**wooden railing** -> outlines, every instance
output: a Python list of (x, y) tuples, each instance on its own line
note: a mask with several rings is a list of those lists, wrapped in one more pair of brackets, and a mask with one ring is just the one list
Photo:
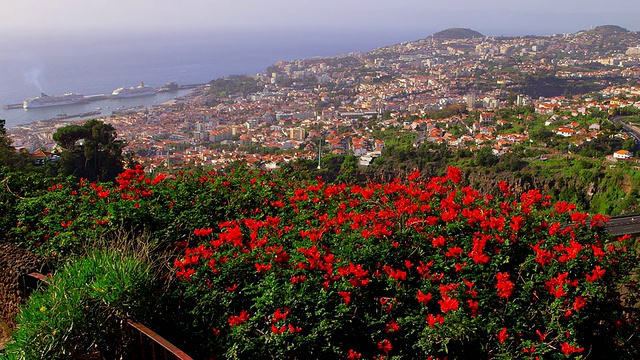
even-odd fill
[[(121, 359), (140, 360), (192, 360), (192, 358), (165, 339), (144, 325), (128, 319), (126, 323), (126, 333), (131, 343), (126, 355)], [(40, 273), (33, 272), (26, 275), (23, 282), (26, 293), (30, 293), (38, 288), (38, 283), (48, 285), (50, 281), (48, 277)]]
[(127, 355), (126, 359), (155, 360), (192, 360), (192, 358), (165, 339), (142, 324), (127, 320), (127, 331), (132, 342), (131, 349)]

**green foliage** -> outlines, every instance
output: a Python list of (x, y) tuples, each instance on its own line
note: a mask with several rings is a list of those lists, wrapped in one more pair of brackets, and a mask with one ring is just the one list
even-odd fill
[(499, 158), (492, 153), (492, 148), (487, 146), (482, 148), (478, 150), (475, 156), (475, 162), (477, 166), (486, 167), (491, 167), (499, 162)]
[[(14, 214), (17, 225), (9, 229), (10, 240), (49, 258), (55, 265), (73, 260), (100, 241), (125, 230), (133, 237), (145, 234), (156, 258), (166, 258), (164, 254), (183, 251), (174, 265), (184, 282), (169, 298), (172, 302), (150, 309), (171, 319), (173, 327), (190, 338), (159, 332), (193, 355), (238, 358), (346, 357), (352, 348), (367, 358), (384, 354), (377, 346), (387, 340), (394, 345), (389, 356), (413, 358), (426, 354), (473, 357), (478, 354), (507, 358), (522, 357), (522, 345), (536, 347), (536, 354), (555, 359), (564, 356), (559, 347), (564, 343), (584, 347), (594, 343), (592, 353), (621, 340), (620, 359), (632, 354), (637, 337), (607, 320), (626, 319), (615, 290), (627, 281), (635, 260), (634, 253), (610, 248), (603, 259), (597, 259), (592, 246), (602, 250), (607, 239), (602, 229), (583, 226), (578, 219), (586, 217), (564, 202), (555, 206), (538, 192), (527, 192), (517, 199), (505, 193), (492, 199), (458, 183), (463, 176), (450, 168), (450, 176), (421, 183), (415, 173), (408, 184), (399, 180), (364, 187), (337, 182), (332, 185), (312, 179), (317, 162), (295, 163), (277, 173), (260, 173), (240, 166), (226, 174), (198, 171), (150, 176), (137, 167), (120, 174), (116, 183), (60, 182), (43, 193), (17, 199)], [(596, 180), (597, 165), (567, 158), (545, 163), (572, 172), (563, 186), (569, 188), (574, 178), (584, 181)], [(565, 284), (569, 296), (559, 301), (544, 284), (565, 271), (578, 286)], [(495, 297), (497, 273), (509, 273), (515, 289), (508, 302)], [(411, 149), (418, 160), (442, 161), (448, 157), (445, 147)], [(353, 168), (355, 157), (331, 157), (325, 163), (346, 177)], [(491, 259), (486, 264), (472, 256), (480, 236), (491, 236), (482, 252)], [(593, 284), (584, 279), (597, 265), (606, 268), (607, 280)], [(567, 263), (562, 256), (572, 240), (581, 243), (580, 255)], [(534, 245), (553, 253), (553, 264), (538, 264)], [(628, 176), (622, 168), (607, 181), (618, 191)], [(360, 265), (367, 274), (367, 286), (353, 286), (358, 277), (351, 266)], [(443, 311), (439, 302), (454, 295), (459, 302), (457, 310)], [(433, 261), (428, 272), (440, 280), (422, 277), (416, 268)], [(590, 307), (576, 311), (573, 306), (576, 297), (587, 298)], [(434, 298), (423, 306), (416, 298), (418, 289)], [(445, 317), (444, 326), (425, 322), (429, 315)], [(503, 327), (508, 328), (508, 342), (502, 344), (495, 339)], [(474, 317), (466, 301), (478, 301), (480, 314)], [(82, 313), (76, 317), (92, 326), (93, 313)], [(574, 221), (576, 226), (561, 233), (554, 227)], [(578, 200), (580, 193), (561, 192), (558, 197)], [(439, 285), (460, 284), (449, 296)], [(465, 280), (473, 282), (477, 295), (467, 294)], [(537, 341), (536, 329), (549, 333), (547, 341)], [(288, 312), (286, 320), (274, 320), (275, 311)], [(456, 256), (445, 255), (457, 246), (464, 251)], [(403, 330), (386, 331), (396, 323)], [(519, 152), (510, 156), (517, 166)], [(512, 164), (501, 159), (496, 166)], [(444, 237), (445, 246), (435, 245)], [(535, 314), (530, 320), (521, 314)]]
[[(429, 357), (525, 359), (535, 355), (553, 359), (586, 355), (632, 359), (640, 355), (636, 331), (638, 295), (635, 289), (621, 296), (619, 286), (637, 287), (633, 281), (639, 258), (627, 236), (611, 243), (601, 226), (607, 218), (578, 213), (573, 205), (563, 202), (552, 204), (536, 190), (525, 193), (519, 201), (509, 195), (509, 187), (501, 183), (502, 196), (487, 198), (471, 188), (458, 185), (462, 174), (450, 168), (447, 176), (420, 182), (416, 173), (408, 183), (397, 181), (364, 187), (311, 182), (288, 191), (283, 204), (262, 207), (261, 212), (194, 230), (194, 234), (201, 239), (174, 262), (177, 276), (183, 280), (185, 298), (193, 305), (189, 313), (196, 320), (193, 341), (202, 344), (200, 357), (214, 356), (239, 359), (272, 358), (343, 358), (356, 351), (364, 357), (423, 358)], [(276, 216), (264, 216), (272, 206), (279, 208)], [(599, 225), (590, 227), (587, 219)]]
[(75, 260), (64, 267), (54, 275), (49, 286), (32, 294), (17, 318), (19, 325), (13, 335), (14, 342), (7, 344), (6, 357), (13, 359), (53, 359), (106, 358), (114, 359), (126, 353), (127, 344), (123, 342), (125, 319), (143, 317), (153, 303), (153, 298), (149, 291), (152, 287), (153, 275), (149, 266), (143, 260), (117, 252), (95, 251), (87, 256)]
[(245, 97), (247, 94), (260, 91), (262, 85), (260, 81), (248, 76), (240, 75), (236, 75), (234, 76), (230, 76), (226, 78), (219, 78), (209, 82), (210, 87), (209, 90), (209, 94), (215, 97), (224, 97), (241, 92)]
[(545, 127), (540, 127), (538, 130), (530, 132), (530, 139), (536, 142), (537, 143), (545, 143), (549, 141), (551, 139), (556, 137), (556, 134), (555, 134), (550, 130)]
[[(70, 125), (59, 129), (53, 134), (53, 138), (63, 149), (60, 161), (60, 173), (65, 176), (72, 175), (89, 179), (106, 181), (113, 180), (123, 169), (123, 158), (122, 151), (125, 145), (122, 141), (116, 140), (117, 134), (114, 127), (99, 120), (91, 119), (81, 126), (77, 125)], [(82, 140), (82, 144), (78, 143)]]
[(546, 97), (561, 96), (566, 92), (570, 94), (582, 94), (603, 89), (610, 84), (625, 84), (627, 79), (617, 76), (611, 76), (607, 77), (605, 82), (602, 82), (601, 79), (596, 80), (592, 79), (583, 79), (570, 81), (566, 79), (559, 78), (550, 73), (541, 73), (533, 75), (526, 75), (519, 82), (522, 92), (532, 97), (536, 98), (541, 96)]
[(476, 38), (480, 38), (484, 37), (484, 35), (474, 30), (466, 28), (450, 28), (437, 32), (430, 36), (438, 39), (459, 39)]

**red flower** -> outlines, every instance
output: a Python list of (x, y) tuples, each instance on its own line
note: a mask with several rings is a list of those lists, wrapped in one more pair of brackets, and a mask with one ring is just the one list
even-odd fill
[(592, 273), (591, 275), (587, 274), (586, 276), (586, 280), (591, 283), (598, 279), (602, 278), (606, 271), (607, 270), (603, 269), (598, 265), (598, 267), (597, 265), (593, 271), (592, 269)]
[(272, 268), (272, 264), (269, 264), (271, 263), (265, 264), (255, 263), (255, 266), (259, 274), (260, 273), (264, 273)]
[(271, 327), (272, 333), (276, 334), (277, 335), (284, 333), (287, 329), (287, 327), (288, 326), (284, 325), (279, 328), (274, 324), (272, 324)]
[(451, 258), (456, 258), (461, 254), (463, 253), (463, 249), (457, 246), (452, 246), (454, 247), (449, 248), (447, 254), (446, 252), (445, 256)]
[(350, 360), (355, 360), (360, 359), (362, 355), (359, 353), (358, 353), (352, 349), (350, 349), (349, 352), (347, 359)]
[(459, 306), (459, 302), (456, 298), (452, 298), (448, 296), (444, 295), (443, 295), (442, 299), (438, 301), (439, 304), (442, 312), (445, 313), (457, 310)]
[(299, 276), (293, 276), (290, 280), (292, 284), (302, 283), (302, 282), (306, 281), (306, 277), (305, 275), (301, 275)]
[(431, 328), (434, 328), (435, 324), (437, 323), (441, 325), (444, 324), (444, 318), (443, 316), (439, 314), (435, 316), (431, 314), (429, 314), (426, 318), (427, 323), (428, 323)]
[(432, 295), (431, 293), (425, 294), (419, 289), (418, 288), (418, 293), (416, 296), (419, 303), (425, 305), (432, 299)]
[(521, 229), (525, 219), (521, 216), (517, 215), (519, 216), (514, 216), (511, 220), (510, 226), (514, 232), (515, 233), (516, 233)]
[(507, 333), (507, 328), (505, 327), (497, 334), (500, 344), (503, 344), (509, 336)]
[(279, 308), (274, 312), (272, 321), (273, 323), (277, 323), (278, 321), (285, 320), (290, 310), (289, 308), (285, 308), (284, 312), (282, 312)]
[(561, 345), (561, 349), (563, 353), (567, 356), (571, 355), (573, 353), (578, 353), (583, 351), (585, 349), (583, 348), (579, 348), (576, 346), (572, 346), (566, 342), (562, 344)]
[(510, 187), (505, 181), (501, 181), (498, 185), (501, 191), (505, 197), (513, 196), (512, 195), (512, 193), (510, 191)]
[(478, 316), (479, 312), (479, 305), (478, 301), (473, 300), (469, 299), (468, 301), (467, 299), (467, 306), (471, 312), (472, 317), (476, 318)]
[(536, 257), (535, 261), (541, 265), (543, 267), (550, 264), (553, 258), (551, 251), (545, 249), (541, 249), (540, 246), (543, 242), (541, 242), (535, 245), (530, 245), (531, 247), (534, 251), (536, 255)]
[(377, 344), (379, 350), (384, 352), (384, 353), (388, 355), (388, 353), (392, 350), (392, 346), (390, 341), (386, 339), (383, 340), (383, 341)]
[(563, 297), (568, 294), (564, 289), (564, 284), (567, 283), (568, 273), (564, 273), (560, 273), (555, 277), (553, 277), (545, 282), (545, 288), (553, 295), (557, 298)]
[(292, 334), (296, 333), (300, 333), (302, 330), (302, 328), (298, 326), (294, 326), (291, 324), (289, 324), (287, 325), (290, 333)]
[(389, 275), (389, 278), (395, 280), (395, 281), (406, 280), (406, 278), (407, 272), (400, 270), (396, 270), (390, 267), (385, 265), (383, 268), (384, 272)]
[(461, 179), (461, 170), (455, 167), (448, 167), (447, 170), (447, 178), (455, 184), (456, 184), (460, 183)]
[(444, 236), (441, 235), (431, 240), (433, 247), (441, 247), (445, 245), (446, 238), (445, 240)]
[(592, 244), (591, 246), (594, 256), (595, 256), (599, 259), (597, 260), (601, 260), (606, 254), (602, 249), (601, 247)]
[(241, 324), (249, 320), (250, 316), (248, 312), (244, 310), (242, 310), (240, 314), (236, 316), (237, 315), (233, 315), (228, 318), (228, 320), (230, 327), (233, 327)]
[(512, 292), (513, 294), (514, 283), (509, 280), (509, 273), (505, 272), (496, 274), (497, 280), (496, 287), (498, 291), (498, 296), (507, 299), (511, 296)]
[(388, 333), (392, 333), (400, 331), (400, 327), (397, 322), (393, 321), (389, 324), (386, 324), (385, 329), (386, 332)]
[(338, 291), (338, 294), (341, 295), (346, 306), (347, 305), (348, 305), (351, 299), (351, 292), (345, 291)]
[(587, 214), (576, 212), (575, 212), (571, 214), (571, 219), (572, 221), (580, 223), (580, 224), (585, 225), (585, 220), (590, 216)]
[(542, 333), (538, 330), (536, 330), (536, 334), (539, 336), (540, 340), (540, 342), (543, 342), (545, 339), (547, 335), (546, 333)]
[(587, 300), (587, 299), (581, 296), (577, 296), (574, 301), (573, 306), (574, 310), (578, 311), (579, 310), (586, 306)]
[(577, 205), (567, 203), (567, 202), (562, 201), (560, 202), (559, 202), (554, 205), (556, 213), (560, 214), (571, 211), (575, 210), (576, 206)]

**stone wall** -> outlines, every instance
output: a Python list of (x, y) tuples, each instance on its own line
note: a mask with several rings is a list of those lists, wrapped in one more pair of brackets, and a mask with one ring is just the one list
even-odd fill
[(30, 293), (37, 285), (37, 280), (31, 278), (25, 275), (34, 272), (43, 272), (45, 267), (45, 260), (27, 251), (12, 244), (0, 242), (0, 324), (4, 324), (0, 328), (0, 339), (8, 336), (7, 332), (11, 332), (15, 325), (15, 318), (19, 310), (19, 306)]

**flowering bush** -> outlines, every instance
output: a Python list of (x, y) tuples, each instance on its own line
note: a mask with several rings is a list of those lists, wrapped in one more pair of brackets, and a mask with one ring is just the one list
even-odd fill
[(94, 241), (122, 230), (145, 235), (163, 252), (168, 249), (181, 253), (172, 263), (181, 282), (180, 326), (187, 324), (193, 355), (232, 358), (483, 358), (640, 358), (638, 292), (634, 278), (640, 263), (636, 245), (630, 237), (611, 238), (604, 232), (605, 216), (579, 213), (571, 203), (554, 203), (537, 191), (529, 191), (516, 200), (505, 183), (499, 185), (502, 195), (494, 198), (460, 184), (461, 172), (451, 167), (445, 176), (422, 181), (416, 173), (404, 181), (359, 186), (299, 180), (287, 173), (259, 174), (246, 169), (222, 176), (214, 173), (181, 173), (171, 177), (146, 175), (140, 168), (121, 173), (115, 184), (61, 183), (36, 196), (21, 198), (16, 207), (17, 224), (7, 231), (12, 240), (59, 261), (81, 252)]
[(602, 228), (608, 217), (578, 213), (570, 203), (552, 203), (536, 190), (514, 200), (506, 184), (500, 184), (503, 197), (483, 196), (472, 188), (460, 186), (460, 171), (451, 167), (446, 175), (423, 182), (414, 174), (408, 183), (399, 181), (362, 187), (314, 182), (289, 190), (285, 199), (270, 201), (240, 217), (193, 228), (193, 235), (201, 240), (197, 246), (186, 247), (184, 255), (174, 262), (177, 276), (184, 281), (185, 297), (192, 300), (192, 314), (198, 319), (192, 335), (209, 355), (227, 358), (514, 358), (564, 358), (568, 357), (633, 358), (640, 356), (638, 334), (638, 290), (633, 278), (640, 260), (632, 240), (627, 236), (610, 240)]
[(228, 175), (200, 172), (178, 173), (169, 178), (163, 174), (151, 176), (139, 168), (127, 170), (118, 176), (115, 183), (95, 183), (81, 180), (77, 183), (70, 181), (58, 183), (41, 192), (20, 199), (14, 210), (17, 223), (3, 230), (10, 241), (20, 244), (55, 261), (63, 260), (83, 252), (97, 239), (109, 238), (122, 232), (136, 235), (145, 234), (161, 249), (178, 246), (187, 246), (194, 238), (192, 229), (207, 226), (211, 223), (239, 217), (261, 208), (270, 198), (275, 201), (283, 196), (284, 179), (262, 176), (260, 183), (256, 183), (259, 175), (245, 169)]

